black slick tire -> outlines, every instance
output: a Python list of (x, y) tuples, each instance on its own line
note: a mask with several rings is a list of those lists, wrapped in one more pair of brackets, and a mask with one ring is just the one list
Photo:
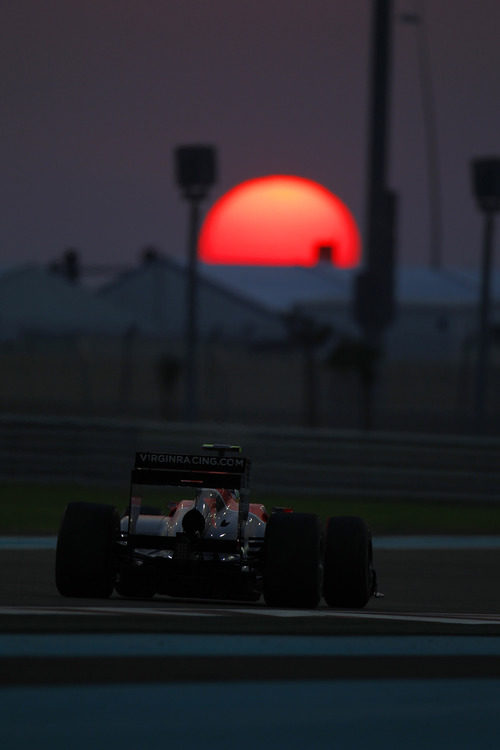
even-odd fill
[(115, 580), (115, 568), (113, 556), (113, 546), (119, 530), (119, 515), (113, 506), (77, 502), (69, 504), (66, 508), (59, 532), (56, 550), (55, 573), (57, 589), (62, 596), (73, 597), (108, 598), (113, 591)]
[(264, 600), (270, 606), (283, 607), (316, 608), (319, 602), (321, 593), (321, 527), (318, 517), (312, 514), (278, 512), (271, 515), (266, 527), (264, 550)]
[(372, 543), (370, 531), (364, 521), (360, 518), (351, 516), (345, 517), (333, 517), (328, 520), (326, 531), (323, 588), (323, 594), (326, 602), (330, 607), (361, 608), (365, 606), (373, 592), (374, 584), (374, 574), (372, 566)]

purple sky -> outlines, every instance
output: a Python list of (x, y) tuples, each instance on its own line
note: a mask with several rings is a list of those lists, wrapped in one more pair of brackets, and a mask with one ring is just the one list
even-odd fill
[[(205, 206), (242, 180), (271, 173), (294, 174), (321, 182), (346, 202), (364, 231), (365, 218), (368, 73), (372, 2), (368, 0), (59, 0), (18, 0), (3, 4), (0, 20), (2, 134), (0, 140), (2, 171), (0, 264), (29, 260), (45, 262), (58, 256), (70, 245), (80, 249), (85, 263), (135, 263), (141, 248), (152, 243), (171, 256), (185, 257), (187, 210), (174, 183), (172, 156), (176, 144), (213, 143), (219, 150), (220, 179)], [(392, 97), (390, 183), (400, 196), (399, 257), (402, 264), (427, 264), (429, 256), (428, 181), (417, 49), (418, 27), (400, 22), (401, 13), (425, 10), (436, 109), (442, 203), (444, 265), (479, 267), (482, 223), (470, 190), (470, 158), (480, 155), (500, 155), (500, 44), (500, 2), (496, 0), (394, 0), (394, 63)], [(500, 266), (500, 253), (496, 247), (495, 262)]]

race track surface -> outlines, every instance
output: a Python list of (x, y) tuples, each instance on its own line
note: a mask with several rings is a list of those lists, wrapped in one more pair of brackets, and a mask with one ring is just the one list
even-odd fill
[(66, 599), (59, 596), (54, 583), (54, 550), (0, 550), (0, 562), (3, 578), (0, 593), (0, 632), (146, 632), (318, 634), (389, 634), (442, 633), (500, 634), (500, 594), (498, 585), (500, 569), (500, 548), (485, 549), (377, 550), (375, 557), (380, 589), (385, 597), (371, 600), (365, 609), (357, 611), (332, 610), (323, 605), (315, 611), (293, 610), (270, 610), (261, 602), (255, 604), (213, 601), (195, 601), (157, 597), (151, 600), (125, 600), (115, 595), (108, 600)]
[(54, 585), (54, 549), (0, 549), (0, 743), (4, 749), (34, 746), (78, 750), (90, 747), (151, 748), (254, 748), (259, 744), (281, 748), (389, 748), (498, 747), (498, 715), (500, 695), (500, 547), (468, 548), (380, 549), (374, 554), (383, 598), (373, 600), (361, 611), (332, 610), (323, 605), (314, 611), (271, 609), (259, 604), (171, 599), (127, 600), (114, 596), (108, 600), (63, 599)]

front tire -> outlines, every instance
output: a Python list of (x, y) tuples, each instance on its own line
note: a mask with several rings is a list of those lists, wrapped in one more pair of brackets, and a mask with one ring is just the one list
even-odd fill
[(363, 608), (373, 593), (375, 584), (375, 576), (372, 565), (372, 543), (370, 531), (361, 517), (335, 517), (328, 520), (326, 532), (324, 570), (323, 593), (325, 599), (329, 607)]
[(113, 556), (113, 545), (119, 530), (119, 515), (113, 506), (77, 502), (68, 504), (61, 523), (56, 550), (55, 574), (57, 590), (65, 597), (74, 597), (106, 598), (110, 596), (114, 587), (116, 574)]
[(264, 550), (264, 598), (267, 605), (280, 607), (316, 608), (319, 602), (321, 593), (321, 529), (318, 517), (311, 513), (272, 513), (266, 527)]

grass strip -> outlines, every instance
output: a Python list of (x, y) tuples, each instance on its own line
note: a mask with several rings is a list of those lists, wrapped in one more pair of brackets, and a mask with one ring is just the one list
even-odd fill
[[(263, 503), (269, 511), (276, 506), (291, 506), (295, 511), (316, 513), (324, 520), (332, 515), (355, 515), (364, 518), (375, 534), (500, 534), (500, 505), (486, 504), (477, 504), (391, 500), (367, 500), (335, 496), (307, 497), (285, 497), (277, 495), (255, 495), (250, 500)], [(121, 511), (125, 509), (128, 499), (128, 487), (93, 487), (78, 485), (62, 485), (0, 483), (0, 534), (57, 534), (66, 503), (78, 501), (102, 503), (114, 505)]]

